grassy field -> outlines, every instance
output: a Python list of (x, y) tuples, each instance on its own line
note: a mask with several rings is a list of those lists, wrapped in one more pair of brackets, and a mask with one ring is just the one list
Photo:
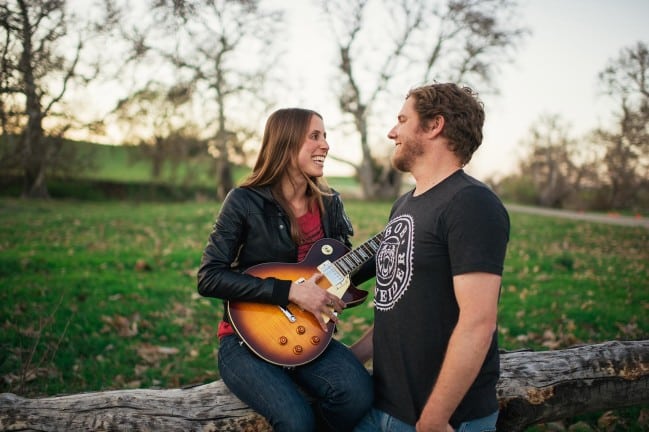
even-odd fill
[[(218, 347), (215, 332), (223, 310), (220, 301), (200, 297), (196, 291), (196, 272), (202, 250), (219, 206), (213, 202), (136, 204), (131, 202), (94, 203), (70, 201), (38, 202), (0, 198), (0, 391), (33, 396), (140, 387), (177, 387), (219, 379), (215, 356)], [(512, 234), (507, 256), (500, 310), (500, 336), (503, 349), (555, 349), (582, 343), (649, 338), (649, 229), (622, 227), (512, 213)], [(359, 244), (383, 228), (391, 204), (346, 200), (346, 206), (356, 228), (355, 243)], [(369, 302), (344, 313), (337, 337), (351, 344), (373, 321)], [(637, 431), (648, 429), (636, 418), (649, 415), (648, 410), (633, 409), (611, 414), (617, 418), (614, 428), (582, 430)], [(593, 426), (598, 418), (585, 417)], [(370, 282), (361, 288), (371, 290)]]

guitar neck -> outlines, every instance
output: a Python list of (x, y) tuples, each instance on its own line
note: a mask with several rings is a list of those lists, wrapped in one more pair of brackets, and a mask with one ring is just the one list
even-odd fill
[(343, 274), (352, 274), (375, 255), (379, 247), (384, 234), (380, 232), (353, 250), (349, 252), (333, 262), (333, 265)]
[(378, 249), (384, 234), (379, 233), (356, 248), (333, 262), (329, 261), (325, 261), (318, 266), (318, 270), (324, 275), (331, 284), (331, 287), (327, 290), (341, 299), (350, 284), (350, 275), (373, 257)]

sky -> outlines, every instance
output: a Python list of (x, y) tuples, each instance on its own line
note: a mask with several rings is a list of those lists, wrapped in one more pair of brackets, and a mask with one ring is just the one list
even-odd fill
[(598, 84), (597, 74), (606, 67), (610, 60), (618, 58), (622, 49), (633, 45), (639, 41), (649, 43), (649, 0), (529, 0), (524, 3), (524, 18), (533, 32), (522, 48), (516, 62), (506, 68), (499, 84), (501, 95), (489, 100), (483, 147), (476, 156), (478, 172), (485, 173), (512, 168), (520, 151), (520, 140), (525, 138), (531, 124), (543, 114), (558, 114), (572, 125), (572, 131), (578, 137), (599, 126), (610, 126), (613, 112), (617, 107), (601, 94), (601, 88)]
[[(483, 143), (466, 170), (477, 177), (499, 176), (514, 170), (521, 155), (521, 140), (525, 138), (532, 124), (545, 114), (559, 115), (570, 126), (573, 136), (578, 137), (597, 127), (610, 125), (614, 105), (602, 95), (596, 76), (612, 59), (616, 59), (623, 48), (632, 46), (639, 41), (649, 43), (649, 0), (521, 0), (520, 22), (532, 32), (521, 44), (513, 62), (502, 66), (495, 83), (500, 93), (496, 95), (484, 95), (486, 118)], [(297, 64), (294, 79), (301, 90), (285, 97), (283, 105), (300, 104), (322, 105), (321, 109), (330, 136), (331, 154), (349, 156), (356, 150), (345, 144), (345, 138), (336, 134), (327, 121), (327, 115), (336, 108), (322, 101), (330, 99), (330, 78), (325, 71), (308, 64), (301, 64), (305, 50), (327, 50), (321, 44), (323, 32), (328, 31), (318, 24), (310, 2), (295, 2), (287, 17), (291, 44), (290, 52)], [(327, 161), (326, 175), (346, 174), (346, 167)], [(394, 105), (394, 118), (387, 120), (383, 137), (391, 127), (402, 102), (399, 98)]]

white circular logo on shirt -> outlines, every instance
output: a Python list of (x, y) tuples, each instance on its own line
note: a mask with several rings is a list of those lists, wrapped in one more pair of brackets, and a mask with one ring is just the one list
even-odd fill
[(412, 263), (414, 223), (412, 217), (408, 215), (402, 215), (390, 220), (384, 232), (384, 236), (376, 257), (376, 274), (375, 305), (378, 310), (390, 310), (408, 289), (412, 276)]

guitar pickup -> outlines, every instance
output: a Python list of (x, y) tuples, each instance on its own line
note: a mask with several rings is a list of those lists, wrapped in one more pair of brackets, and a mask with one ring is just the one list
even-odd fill
[(332, 286), (326, 290), (339, 298), (341, 298), (351, 283), (349, 275), (343, 275), (334, 264), (329, 261), (325, 261), (316, 268), (328, 279)]

